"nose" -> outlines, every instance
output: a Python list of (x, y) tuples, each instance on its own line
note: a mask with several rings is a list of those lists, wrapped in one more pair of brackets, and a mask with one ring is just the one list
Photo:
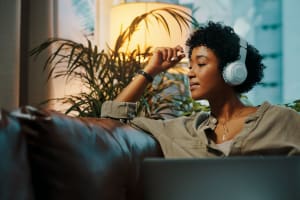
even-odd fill
[(189, 66), (189, 70), (187, 74), (189, 78), (191, 78), (195, 76), (195, 74), (191, 65)]

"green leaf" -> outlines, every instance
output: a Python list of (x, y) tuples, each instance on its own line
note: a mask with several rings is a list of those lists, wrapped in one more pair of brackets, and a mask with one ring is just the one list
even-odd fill
[[(29, 55), (37, 57), (45, 50), (53, 48), (43, 67), (44, 71), (48, 73), (48, 79), (53, 78), (64, 77), (69, 81), (76, 78), (82, 82), (83, 92), (76, 94), (68, 95), (62, 98), (52, 99), (48, 101), (59, 101), (68, 106), (64, 112), (71, 115), (75, 115), (83, 117), (101, 117), (101, 107), (103, 102), (109, 100), (113, 100), (130, 82), (135, 73), (146, 64), (142, 62), (148, 59), (152, 54), (152, 47), (145, 47), (142, 50), (139, 45), (132, 51), (128, 50), (131, 40), (134, 40), (134, 33), (139, 30), (140, 23), (144, 23), (150, 33), (149, 22), (154, 19), (169, 35), (172, 31), (167, 20), (161, 12), (166, 13), (174, 19), (182, 31), (184, 28), (188, 28), (193, 19), (190, 15), (177, 9), (164, 8), (153, 10), (136, 17), (127, 28), (121, 28), (120, 33), (116, 40), (115, 46), (112, 48), (108, 46), (108, 50), (101, 50), (88, 39), (86, 44), (62, 38), (50, 38), (32, 50)], [(166, 109), (176, 110), (177, 108), (181, 108), (185, 110), (190, 109), (191, 101), (186, 101), (186, 105), (184, 99), (180, 99), (185, 103), (180, 104), (177, 97), (170, 95), (164, 95), (164, 90), (172, 85), (177, 85), (180, 80), (171, 80), (173, 77), (165, 77), (153, 85), (149, 84), (143, 96), (140, 101), (139, 112), (143, 113), (147, 116), (160, 116), (160, 112), (165, 112)]]

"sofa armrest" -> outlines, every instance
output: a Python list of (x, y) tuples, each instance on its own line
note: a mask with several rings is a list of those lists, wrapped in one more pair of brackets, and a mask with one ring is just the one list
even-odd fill
[(16, 118), (12, 116), (8, 112), (4, 110), (0, 110), (0, 154), (1, 158), (0, 165), (0, 200), (26, 200), (33, 199), (31, 179), (29, 164), (27, 156), (27, 150), (25, 138), (21, 133), (21, 127)]
[(112, 119), (78, 118), (68, 116), (52, 111), (38, 109), (31, 107), (23, 107), (13, 114), (18, 118), (27, 141), (29, 158), (35, 195), (37, 199), (102, 199), (106, 200), (125, 199), (141, 199), (140, 168), (141, 161), (146, 157), (162, 157), (161, 150), (156, 140), (151, 136), (141, 131), (134, 129), (128, 125)]

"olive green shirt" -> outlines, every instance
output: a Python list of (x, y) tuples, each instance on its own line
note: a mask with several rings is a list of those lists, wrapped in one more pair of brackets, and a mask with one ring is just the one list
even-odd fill
[(300, 114), (291, 109), (284, 107), (272, 105), (266, 102), (259, 106), (257, 111), (246, 118), (243, 128), (240, 133), (235, 136), (231, 142), (229, 152), (225, 153), (216, 145), (212, 138), (218, 120), (212, 116), (207, 112), (200, 112), (193, 115), (163, 120), (157, 120), (144, 117), (136, 117), (136, 103), (120, 102), (108, 101), (103, 104), (101, 113), (102, 117), (107, 117), (111, 118), (124, 119), (133, 126), (152, 134), (156, 138), (160, 144), (165, 157), (169, 158), (190, 157), (205, 157), (228, 156), (259, 155), (300, 155)]

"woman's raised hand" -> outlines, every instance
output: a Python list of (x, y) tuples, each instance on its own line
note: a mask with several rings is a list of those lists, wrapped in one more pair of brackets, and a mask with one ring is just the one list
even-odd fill
[(160, 73), (161, 72), (165, 71), (176, 64), (185, 56), (183, 51), (183, 47), (177, 46), (173, 48), (165, 47), (159, 47), (155, 49), (153, 54), (145, 68), (143, 69), (144, 73), (147, 73), (147, 75), (143, 74), (135, 77), (130, 83), (127, 87), (125, 87), (121, 93), (116, 97), (115, 101), (135, 102), (139, 100), (143, 93), (149, 83), (149, 78), (146, 77), (149, 76), (149, 75), (153, 77)]
[(161, 72), (165, 71), (170, 68), (177, 64), (181, 59), (185, 57), (184, 51), (182, 47), (178, 45), (179, 46), (173, 47), (175, 48), (165, 47), (158, 47), (154, 50), (153, 54), (148, 63), (144, 69), (147, 73), (151, 74), (153, 77)]

